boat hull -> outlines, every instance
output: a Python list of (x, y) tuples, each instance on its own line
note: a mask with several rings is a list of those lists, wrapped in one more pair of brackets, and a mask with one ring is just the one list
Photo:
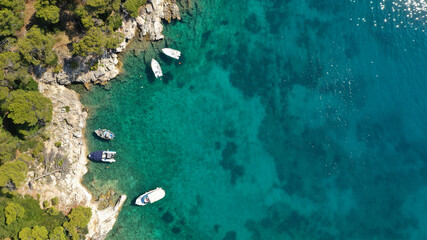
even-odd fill
[(157, 188), (153, 190), (152, 190), (141, 195), (136, 199), (135, 204), (140, 206), (144, 206), (150, 203), (153, 203), (157, 201), (162, 199), (165, 195), (165, 191), (161, 188)]
[(105, 140), (111, 140), (115, 138), (115, 134), (111, 131), (106, 129), (98, 129), (96, 130), (95, 131), (96, 135), (100, 138), (104, 139)]
[(101, 162), (112, 163), (116, 161), (114, 158), (116, 152), (112, 151), (96, 151), (89, 154), (88, 153), (88, 158), (93, 161), (97, 162)]
[(180, 56), (181, 56), (181, 52), (177, 50), (169, 48), (163, 48), (162, 51), (164, 54), (175, 59), (179, 60)]
[(152, 59), (151, 63), (151, 67), (154, 74), (156, 78), (162, 77), (163, 75), (160, 65), (155, 59)]

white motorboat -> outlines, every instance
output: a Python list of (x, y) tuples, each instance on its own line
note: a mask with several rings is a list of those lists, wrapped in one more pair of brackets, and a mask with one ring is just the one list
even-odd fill
[(111, 151), (107, 150), (108, 151), (97, 151), (93, 152), (88, 155), (88, 158), (94, 161), (101, 162), (112, 163), (116, 161), (114, 158), (114, 157), (116, 154), (116, 152), (115, 151)]
[(138, 205), (142, 206), (146, 205), (150, 203), (153, 203), (165, 197), (165, 191), (161, 188), (159, 188), (159, 187), (155, 189), (145, 193), (142, 195), (141, 195), (136, 199), (135, 204)]
[(99, 137), (106, 140), (110, 140), (114, 139), (115, 135), (114, 133), (109, 130), (105, 129), (99, 129), (95, 130), (95, 132), (97, 135)]
[(163, 76), (161, 68), (159, 63), (154, 59), (152, 59), (151, 63), (151, 67), (156, 78), (161, 77)]
[(170, 57), (174, 58), (178, 60), (180, 58), (181, 54), (181, 52), (180, 51), (169, 48), (164, 48), (163, 47), (162, 52), (165, 54)]

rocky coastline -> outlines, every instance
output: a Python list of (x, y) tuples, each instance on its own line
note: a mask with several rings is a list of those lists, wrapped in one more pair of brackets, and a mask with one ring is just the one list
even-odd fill
[[(59, 59), (64, 68), (56, 74), (49, 69), (40, 74), (38, 79), (40, 92), (51, 100), (53, 104), (53, 118), (47, 130), (51, 138), (44, 143), (47, 151), (56, 152), (60, 151), (69, 160), (69, 167), (65, 173), (56, 173), (33, 181), (39, 169), (29, 173), (29, 179), (33, 179), (24, 187), (18, 190), (22, 194), (28, 194), (43, 201), (57, 197), (59, 201), (58, 209), (67, 213), (74, 207), (80, 205), (92, 207), (92, 217), (88, 225), (88, 233), (85, 239), (105, 239), (108, 233), (113, 227), (120, 210), (126, 200), (126, 195), (119, 196), (115, 203), (111, 204), (112, 200), (108, 199), (109, 204), (103, 205), (104, 199), (95, 199), (81, 182), (83, 177), (87, 172), (87, 149), (84, 137), (88, 110), (81, 104), (78, 93), (63, 86), (75, 83), (83, 83), (87, 89), (92, 84), (104, 84), (118, 75), (121, 71), (121, 64), (119, 58), (119, 54), (124, 51), (135, 38), (146, 41), (154, 41), (164, 39), (163, 32), (162, 20), (169, 22), (173, 19), (181, 19), (180, 8), (175, 0), (148, 0), (146, 5), (140, 8), (139, 16), (135, 18), (126, 17), (119, 31), (123, 34), (124, 38), (118, 48), (113, 51), (106, 53), (97, 59), (74, 57)], [(189, 6), (189, 0), (184, 0), (178, 3), (182, 6)], [(96, 70), (92, 67), (96, 65)]]
[[(162, 20), (169, 22), (174, 19), (181, 20), (180, 9), (175, 0), (148, 0), (146, 4), (140, 8), (139, 15), (135, 18), (127, 16), (118, 30), (123, 34), (123, 40), (115, 50), (105, 53), (97, 59), (94, 59), (89, 57), (85, 58), (79, 56), (62, 59), (61, 63), (64, 68), (55, 74), (51, 69), (44, 72), (39, 79), (40, 82), (52, 84), (55, 83), (62, 85), (69, 85), (73, 83), (83, 83), (87, 88), (92, 84), (105, 84), (110, 80), (116, 77), (121, 71), (121, 64), (118, 55), (125, 50), (138, 34), (138, 39), (142, 40), (155, 41), (165, 39), (162, 33), (163, 29)], [(184, 1), (187, 7), (190, 1)]]

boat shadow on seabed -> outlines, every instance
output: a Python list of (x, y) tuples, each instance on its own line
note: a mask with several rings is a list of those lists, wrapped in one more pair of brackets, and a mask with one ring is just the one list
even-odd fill
[(150, 66), (147, 66), (145, 69), (145, 74), (147, 77), (147, 81), (151, 84), (155, 82), (157, 80), (163, 81), (164, 84), (168, 84), (169, 82), (173, 81), (174, 77), (173, 76), (170, 72), (167, 72), (162, 75), (164, 76), (157, 79), (156, 79), (152, 70)]

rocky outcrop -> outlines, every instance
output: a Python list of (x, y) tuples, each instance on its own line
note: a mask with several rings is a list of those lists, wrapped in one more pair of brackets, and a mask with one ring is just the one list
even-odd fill
[(83, 107), (79, 100), (78, 95), (73, 91), (58, 85), (48, 85), (40, 83), (39, 88), (40, 92), (46, 97), (50, 98), (53, 104), (53, 116), (51, 124), (46, 129), (50, 134), (50, 139), (45, 142), (45, 148), (49, 151), (58, 151), (54, 143), (61, 142), (61, 149), (64, 149), (63, 155), (67, 158), (70, 163), (68, 172), (65, 177), (54, 174), (31, 183), (31, 189), (22, 189), (23, 193), (35, 196), (38, 194), (41, 196), (40, 200), (49, 200), (54, 197), (58, 197), (59, 201), (58, 208), (66, 213), (73, 207), (79, 205), (88, 205), (93, 197), (80, 182), (83, 175), (87, 172), (86, 163), (86, 145), (84, 141), (83, 134), (86, 124), (87, 112), (83, 110)]
[(169, 22), (173, 19), (181, 19), (179, 8), (175, 1), (165, 0), (151, 0), (141, 9), (140, 14), (136, 19), (137, 24), (141, 31), (139, 36), (141, 39), (148, 35), (149, 40), (159, 40), (164, 38), (163, 32), (162, 18)]
[(88, 226), (89, 232), (86, 237), (90, 239), (105, 239), (108, 233), (113, 227), (116, 221), (118, 214), (120, 210), (127, 198), (126, 195), (121, 195), (114, 206), (109, 206), (108, 208), (101, 210), (93, 211), (92, 219)]
[(181, 19), (179, 8), (175, 0), (150, 0), (147, 4), (140, 9), (140, 14), (136, 19), (128, 16), (117, 31), (122, 33), (124, 38), (114, 52), (109, 52), (96, 59), (88, 57), (74, 57), (63, 60), (64, 66), (61, 71), (54, 73), (50, 70), (43, 73), (39, 81), (45, 83), (57, 83), (63, 85), (69, 85), (73, 83), (82, 83), (87, 84), (91, 83), (98, 84), (102, 84), (116, 77), (121, 72), (121, 68), (117, 53), (123, 52), (132, 41), (135, 38), (137, 27), (140, 29), (139, 39), (143, 39), (148, 36), (148, 40), (159, 40), (164, 38), (163, 31), (162, 18), (169, 22), (173, 19)]
[(54, 73), (50, 70), (46, 71), (39, 80), (40, 82), (47, 83), (57, 83), (63, 85), (69, 85), (72, 83), (101, 83), (106, 82), (116, 77), (121, 71), (117, 54), (113, 53), (106, 53), (98, 59), (92, 59), (88, 58), (76, 57), (66, 60), (65, 61), (64, 68), (58, 73)]
[(116, 52), (123, 52), (130, 43), (134, 38), (136, 33), (137, 25), (137, 24), (134, 18), (130, 17), (129, 17), (123, 21), (122, 26), (117, 30), (122, 33), (124, 38), (122, 42), (120, 43), (118, 48), (116, 48)]
[[(39, 195), (41, 203), (45, 200), (50, 201), (53, 197), (58, 197), (58, 209), (66, 213), (72, 208), (80, 205), (87, 206), (92, 208), (92, 217), (88, 227), (89, 231), (87, 235), (87, 239), (104, 239), (106, 235), (112, 228), (115, 222), (121, 207), (126, 199), (125, 194), (120, 197), (120, 202), (114, 206), (109, 206), (101, 211), (98, 211), (99, 202), (94, 200), (92, 196), (86, 188), (82, 185), (81, 180), (83, 175), (87, 173), (87, 148), (83, 137), (86, 125), (87, 112), (84, 107), (80, 102), (78, 94), (71, 90), (56, 84), (48, 84), (40, 83), (39, 88), (40, 92), (51, 100), (53, 105), (53, 116), (52, 121), (46, 130), (51, 133), (50, 139), (45, 142), (45, 148), (49, 151), (58, 151), (58, 147), (54, 144), (60, 141), (64, 156), (69, 162), (69, 166), (66, 175), (59, 173), (52, 174), (44, 178), (33, 181), (25, 186), (19, 189), (19, 193), (31, 195), (36, 198)], [(31, 180), (34, 173), (29, 172)]]

